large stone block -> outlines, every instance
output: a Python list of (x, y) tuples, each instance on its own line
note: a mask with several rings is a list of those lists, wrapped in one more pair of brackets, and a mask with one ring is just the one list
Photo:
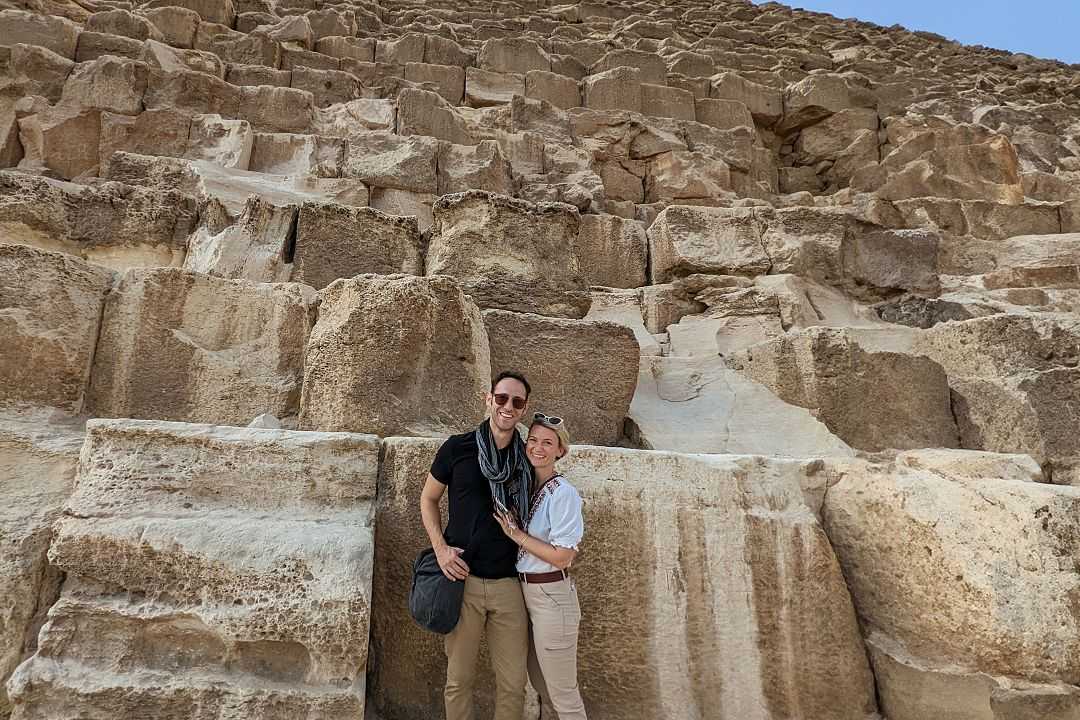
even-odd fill
[(415, 192), (437, 193), (437, 163), (438, 141), (434, 138), (422, 136), (401, 136), (386, 132), (376, 132), (356, 133), (348, 138), (342, 172), (342, 177), (356, 177), (369, 186), (393, 188)]
[(624, 110), (634, 112), (642, 112), (641, 73), (635, 68), (620, 66), (607, 71), (588, 76), (582, 82), (583, 106), (595, 110)]
[(415, 217), (390, 215), (369, 207), (358, 208), (329, 204), (305, 203), (300, 209), (295, 238), (293, 280), (321, 289), (337, 279), (363, 274), (387, 275), (401, 273), (416, 275), (422, 273), (423, 240)]
[(72, 61), (75, 57), (80, 29), (76, 23), (58, 16), (13, 9), (0, 10), (0, 44), (9, 45), (16, 43), (42, 46)]
[(15, 667), (37, 648), (37, 635), (48, 608), (57, 597), (62, 574), (47, 561), (47, 550), (53, 536), (52, 527), (73, 487), (83, 432), (76, 423), (52, 423), (27, 415), (0, 416), (0, 541), (6, 549), (0, 557), (0, 626), (0, 713), (6, 717), (11, 710), (4, 685)]
[(405, 88), (398, 94), (397, 102), (396, 132), (400, 135), (427, 136), (462, 145), (471, 145), (476, 143), (466, 118), (438, 93), (414, 88)]
[(422, 63), (410, 63), (405, 66), (404, 73), (404, 79), (417, 83), (432, 83), (436, 88), (436, 92), (452, 106), (463, 104), (466, 76), (465, 69), (455, 65), (434, 65)]
[(503, 105), (508, 104), (516, 95), (525, 96), (525, 76), (518, 73), (506, 73), (494, 72), (474, 67), (466, 67), (465, 100), (467, 105), (476, 108)]
[(513, 368), (523, 372), (531, 384), (530, 407), (534, 410), (565, 418), (575, 443), (611, 446), (619, 441), (637, 382), (639, 349), (632, 330), (612, 322), (555, 318), (498, 310), (486, 310), (484, 316), (491, 349), (492, 368)]
[(241, 88), (242, 92), (238, 112), (239, 116), (249, 121), (255, 130), (270, 132), (304, 132), (310, 128), (315, 115), (314, 96), (308, 91), (299, 89), (263, 86)]
[(755, 121), (769, 128), (778, 121), (783, 113), (783, 101), (781, 92), (774, 88), (752, 82), (733, 72), (721, 72), (711, 78), (711, 88), (710, 97), (740, 102), (749, 109)]
[(484, 42), (477, 56), (477, 67), (493, 72), (523, 74), (533, 70), (551, 71), (551, 60), (548, 54), (537, 42), (524, 38), (493, 38)]
[(650, 253), (651, 277), (653, 284), (665, 283), (677, 277), (695, 273), (746, 275), (752, 276), (767, 273), (772, 263), (762, 241), (763, 226), (749, 209), (723, 209), (676, 205), (664, 209), (648, 229)]
[(81, 411), (98, 333), (102, 305), (113, 279), (111, 271), (64, 254), (47, 252), (22, 245), (0, 244), (0, 274), (5, 278), (0, 287), (0, 325), (5, 341), (0, 348), (0, 404), (51, 406), (76, 414)]
[(60, 600), (52, 607), (35, 655), (18, 669), (10, 684), (17, 719), (32, 720), (76, 714), (85, 717), (232, 717), (242, 720), (317, 717), (335, 720), (363, 716), (373, 560), (373, 512), (380, 445), (375, 437), (340, 433), (313, 433), (129, 420), (92, 420), (88, 425), (75, 494), (69, 499), (49, 557), (67, 576)]
[(647, 284), (648, 242), (643, 223), (611, 215), (586, 214), (581, 216), (580, 228), (575, 241), (575, 253), (579, 265), (588, 285), (618, 288), (636, 288)]
[(136, 116), (123, 115), (106, 112), (101, 113), (101, 129), (99, 151), (99, 175), (106, 178), (110, 177), (109, 164), (115, 151), (170, 157), (183, 157), (188, 153), (191, 134), (192, 118), (190, 114), (169, 109), (155, 109), (145, 111)]
[(294, 240), (298, 209), (296, 205), (276, 206), (257, 195), (250, 195), (242, 213), (236, 222), (221, 229), (214, 227), (215, 223), (207, 222), (189, 237), (188, 252), (183, 267), (187, 271), (231, 279), (241, 279), (259, 282), (285, 282), (290, 279), (291, 269), (287, 255)]
[(172, 269), (129, 270), (114, 287), (106, 302), (86, 406), (89, 415), (210, 422), (221, 424), (244, 424), (263, 412), (283, 417), (297, 413), (307, 338), (313, 323), (317, 298), (313, 289), (295, 283), (267, 284), (220, 278)]
[[(910, 451), (889, 462), (829, 461), (830, 482), (823, 513), (825, 526), (843, 566), (864, 630), (886, 654), (901, 650), (923, 667), (937, 670), (944, 703), (976, 674), (1030, 682), (1077, 684), (1080, 674), (1080, 618), (1074, 605), (1080, 589), (1073, 552), (1080, 508), (1080, 489), (1032, 482), (982, 465), (982, 472), (956, 472), (968, 465), (960, 450), (954, 463), (926, 462), (919, 451)], [(919, 687), (895, 673), (879, 674), (884, 699), (919, 692)]]
[(118, 183), (110, 183), (94, 186), (81, 185), (11, 172), (0, 172), (0, 243), (19, 243), (77, 255), (96, 263), (121, 269), (143, 265), (180, 265), (183, 261), (187, 239), (195, 224), (196, 210), (193, 200), (172, 189), (153, 189)]
[(1037, 316), (1004, 314), (958, 322), (941, 323), (919, 335), (914, 347), (942, 365), (948, 375), (954, 412), (959, 427), (962, 447), (1000, 452), (1020, 452), (1030, 454), (1041, 462), (1080, 454), (1080, 435), (1076, 431), (1080, 418), (1080, 373), (1075, 364), (1080, 351), (1080, 328), (1074, 316), (1045, 312)]
[(477, 190), (441, 197), (433, 207), (434, 220), (433, 231), (425, 262), (426, 275), (444, 274), (456, 277), (481, 307), (581, 318), (587, 313), (589, 301), (587, 287), (574, 254), (574, 244), (579, 228), (579, 215), (573, 207), (559, 203), (533, 203)]
[(102, 111), (94, 109), (85, 109), (64, 105), (43, 108), (39, 112), (19, 118), (19, 139), (24, 155), (18, 167), (34, 171), (47, 170), (50, 175), (64, 179), (71, 179), (96, 175), (98, 171)]
[(315, 429), (345, 429), (379, 434), (442, 435), (462, 431), (479, 422), (483, 415), (482, 403), (491, 379), (488, 339), (480, 312), (451, 278), (367, 275), (335, 281), (321, 292), (319, 320), (313, 330), (307, 352), (300, 419), (301, 427)]
[(873, 345), (874, 330), (858, 331), (835, 328), (811, 328), (807, 330), (753, 346), (729, 358), (729, 365), (769, 388), (785, 402), (807, 408), (835, 434), (853, 447), (869, 451), (932, 447), (958, 447), (959, 434), (952, 412), (948, 381), (941, 366), (929, 358)]
[(187, 70), (166, 71), (151, 67), (149, 72), (146, 92), (143, 97), (144, 106), (149, 109), (160, 108), (168, 108), (185, 111), (195, 114), (207, 113), (220, 115), (227, 118), (239, 118), (242, 93), (244, 89), (226, 82), (220, 78), (204, 73)]
[[(841, 570), (812, 508), (820, 503), (803, 497), (820, 496), (821, 479), (813, 474), (813, 463), (742, 457), (696, 456), (577, 446), (559, 466), (584, 497), (585, 529), (583, 549), (573, 568), (582, 608), (577, 670), (590, 719), (710, 717), (718, 713), (747, 720), (800, 717), (821, 720), (863, 720), (875, 713), (873, 680)], [(372, 699), (380, 715), (397, 718), (427, 718), (440, 713), (445, 667), (441, 639), (414, 626), (401, 600), (410, 585), (412, 559), (428, 542), (419, 521), (419, 494), (439, 440), (395, 438), (383, 442), (382, 503), (376, 519), (375, 605), (372, 617)], [(638, 569), (630, 574), (610, 571), (624, 564)]]
[(514, 191), (514, 180), (511, 165), (504, 157), (498, 142), (494, 140), (484, 140), (477, 144), (460, 145), (447, 143), (440, 144), (438, 159), (438, 194), (442, 195), (473, 190), (481, 190), (506, 195), (512, 195)]
[(60, 102), (71, 107), (92, 108), (127, 115), (137, 115), (143, 110), (143, 96), (147, 87), (149, 69), (146, 63), (106, 55), (90, 62), (83, 62), (76, 65), (66, 81)]

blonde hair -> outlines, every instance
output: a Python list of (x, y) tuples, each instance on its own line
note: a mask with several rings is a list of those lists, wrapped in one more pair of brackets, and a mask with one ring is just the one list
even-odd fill
[(570, 438), (565, 419), (556, 424), (552, 424), (541, 418), (534, 417), (529, 426), (530, 432), (533, 427), (539, 425), (555, 432), (559, 440), (560, 446), (563, 452), (559, 459), (565, 458), (570, 453)]

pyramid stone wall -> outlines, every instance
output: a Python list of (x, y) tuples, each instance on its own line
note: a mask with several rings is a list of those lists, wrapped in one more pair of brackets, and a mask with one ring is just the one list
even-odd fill
[[(417, 510), (419, 486), (438, 439), (478, 423), (491, 374), (512, 364), (535, 380), (534, 409), (565, 417), (578, 445), (564, 469), (582, 490), (589, 533), (575, 570), (582, 589), (581, 684), (590, 716), (620, 718), (1075, 720), (1080, 711), (1080, 542), (1075, 520), (1080, 491), (1080, 67), (747, 0), (631, 2), (332, 0), (0, 0), (0, 329), (0, 718), (441, 718), (441, 647), (404, 615), (411, 556), (425, 544)], [(490, 713), (490, 675), (482, 671), (477, 703)]]

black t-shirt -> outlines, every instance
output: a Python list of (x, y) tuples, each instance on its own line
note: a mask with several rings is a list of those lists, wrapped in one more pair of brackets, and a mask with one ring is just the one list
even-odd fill
[(447, 439), (439, 449), (430, 469), (431, 476), (448, 487), (448, 523), (443, 535), (449, 545), (464, 549), (463, 557), (472, 575), (487, 579), (516, 577), (517, 545), (504, 534), (493, 516), (494, 509), (489, 482), (482, 474), (477, 458), (478, 448), (473, 430)]

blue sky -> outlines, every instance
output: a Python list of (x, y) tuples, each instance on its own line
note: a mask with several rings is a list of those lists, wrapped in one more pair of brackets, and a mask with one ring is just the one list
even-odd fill
[[(830, 14), (843, 18), (856, 18), (886, 26), (898, 24), (914, 30), (927, 30), (966, 44), (977, 44), (1080, 64), (1080, 0), (781, 0), (791, 6)], [(758, 5), (764, 0), (753, 0)]]

